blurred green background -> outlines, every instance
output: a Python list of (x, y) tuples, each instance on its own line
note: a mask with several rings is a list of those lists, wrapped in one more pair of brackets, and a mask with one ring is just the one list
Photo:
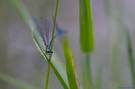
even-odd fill
[[(124, 33), (124, 29), (129, 29), (133, 45), (135, 45), (135, 25), (134, 27), (135, 19), (135, 0), (91, 0), (94, 30), (95, 49), (91, 56), (92, 73), (95, 82), (100, 75), (101, 80), (100, 85), (101, 83), (100, 89), (118, 89), (114, 86), (125, 87), (132, 87), (132, 83), (129, 65), (128, 60), (128, 55), (126, 49), (126, 38)], [(47, 63), (40, 54), (37, 49), (33, 41), (30, 33), (25, 26), (12, 6), (9, 0), (0, 0), (0, 73), (8, 75), (14, 78), (19, 81), (22, 81), (29, 84), (37, 87), (43, 89), (45, 82), (45, 76), (47, 67)], [(68, 37), (71, 49), (73, 53), (73, 56), (75, 60), (75, 67), (77, 74), (78, 81), (80, 81), (80, 66), (79, 60), (80, 56), (79, 33), (79, 0), (60, 0), (58, 14), (57, 21), (61, 27), (66, 29), (68, 32)], [(51, 19), (51, 17), (54, 13), (55, 7), (55, 0), (21, 0), (24, 4), (32, 16), (36, 18), (41, 17)], [(49, 89), (63, 89), (61, 85), (54, 74), (51, 70)], [(54, 45), (54, 49), (57, 55), (55, 57), (60, 61), (64, 62), (63, 52), (60, 43), (56, 40)], [(19, 89), (9, 83), (5, 82), (0, 79), (0, 89)], [(132, 48), (135, 50), (135, 47)], [(134, 55), (135, 57), (135, 52)]]

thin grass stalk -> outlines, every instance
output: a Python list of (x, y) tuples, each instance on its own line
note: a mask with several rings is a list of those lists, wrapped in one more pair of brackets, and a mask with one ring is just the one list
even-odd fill
[[(54, 38), (55, 28), (56, 24), (56, 20), (58, 11), (59, 0), (56, 0), (56, 4), (54, 17), (53, 25), (52, 38)], [(51, 49), (52, 51), (53, 44), (52, 42)]]
[[(47, 71), (46, 78), (45, 89), (48, 89), (49, 83), (50, 70), (50, 64), (48, 62)], [(51, 55), (49, 59), (50, 61), (51, 59)]]
[(82, 74), (81, 73), (82, 76), (83, 81), (82, 79), (83, 86), (83, 89), (94, 89), (94, 86), (92, 76), (91, 70), (90, 59), (90, 54), (88, 54), (90, 53), (84, 54), (83, 58), (85, 58), (81, 60), (81, 72)]
[[(55, 15), (54, 16), (53, 27), (52, 36), (52, 40), (54, 38), (55, 28), (56, 23), (55, 25), (57, 15), (58, 9), (59, 0), (56, 0)], [(45, 89), (48, 89), (49, 80), (50, 70), (50, 64), (48, 62), (47, 70), (46, 81), (45, 85)], [(51, 52), (53, 47), (53, 42), (51, 46)], [(51, 62), (51, 55), (49, 59)]]

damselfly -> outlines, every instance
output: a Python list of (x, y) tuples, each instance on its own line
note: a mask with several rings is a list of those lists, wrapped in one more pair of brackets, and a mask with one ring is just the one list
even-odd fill
[(51, 23), (47, 20), (41, 17), (42, 18), (36, 19), (34, 19), (35, 25), (36, 25), (36, 29), (40, 35), (42, 40), (43, 40), (43, 42), (45, 46), (45, 53), (49, 55), (52, 55), (53, 51), (52, 53), (51, 46), (54, 40), (57, 36), (60, 36), (64, 34), (65, 33), (67, 32), (63, 30), (58, 26), (58, 25), (55, 21), (54, 23), (56, 26), (56, 32), (53, 38), (51, 38), (52, 28), (50, 27), (52, 27)]

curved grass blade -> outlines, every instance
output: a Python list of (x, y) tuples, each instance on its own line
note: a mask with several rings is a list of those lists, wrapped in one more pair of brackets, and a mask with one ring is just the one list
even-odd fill
[(21, 19), (24, 23), (29, 29), (27, 30), (31, 31), (31, 29), (30, 25), (35, 23), (32, 22), (32, 19), (28, 11), (21, 1), (19, 0), (10, 0), (11, 3), (14, 8), (17, 12), (17, 13), (20, 17)]
[(90, 0), (79, 0), (79, 7), (80, 17), (79, 15), (80, 19), (80, 43), (82, 52), (86, 52), (87, 53), (93, 51), (94, 47), (93, 33), (92, 18), (90, 4)]
[(63, 39), (63, 48), (66, 61), (66, 70), (69, 84), (70, 88), (71, 89), (78, 89), (78, 87), (76, 77), (74, 66), (74, 64), (71, 52), (69, 48), (66, 36), (64, 36)]
[[(37, 27), (36, 26), (37, 32), (39, 32), (40, 35), (42, 40), (44, 43), (46, 53), (50, 52), (49, 53), (51, 52), (52, 53), (51, 49), (50, 51), (49, 42), (49, 34), (50, 28), (49, 24), (50, 24), (47, 20), (41, 17), (38, 19), (34, 19), (35, 24)], [(45, 89), (48, 89), (49, 83), (50, 70), (50, 66), (49, 63), (47, 67), (46, 80), (45, 85)], [(52, 55), (49, 55), (49, 60), (51, 60)]]
[(38, 88), (23, 82), (15, 79), (11, 77), (4, 74), (0, 73), (0, 80), (2, 80), (18, 88), (19, 89), (41, 89), (39, 88)]
[(32, 31), (32, 36), (35, 43), (38, 49), (42, 55), (48, 62), (56, 75), (60, 82), (64, 88), (64, 89), (68, 89), (68, 86), (67, 85), (63, 79), (58, 71), (52, 63), (48, 58), (45, 53), (41, 46), (40, 45), (37, 39), (33, 33)]

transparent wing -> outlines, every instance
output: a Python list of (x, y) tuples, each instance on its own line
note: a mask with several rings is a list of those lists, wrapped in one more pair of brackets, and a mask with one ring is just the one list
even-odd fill
[(50, 35), (51, 31), (51, 23), (47, 20), (41, 17), (40, 17), (39, 21), (40, 19), (41, 28), (42, 26), (44, 36), (46, 40), (47, 46), (49, 43), (50, 39), (49, 35), (50, 37), (51, 33)]
[(35, 22), (37, 33), (38, 31), (45, 45), (47, 46), (47, 43), (44, 36), (42, 27), (41, 26), (38, 20), (36, 19), (34, 19), (34, 24)]

